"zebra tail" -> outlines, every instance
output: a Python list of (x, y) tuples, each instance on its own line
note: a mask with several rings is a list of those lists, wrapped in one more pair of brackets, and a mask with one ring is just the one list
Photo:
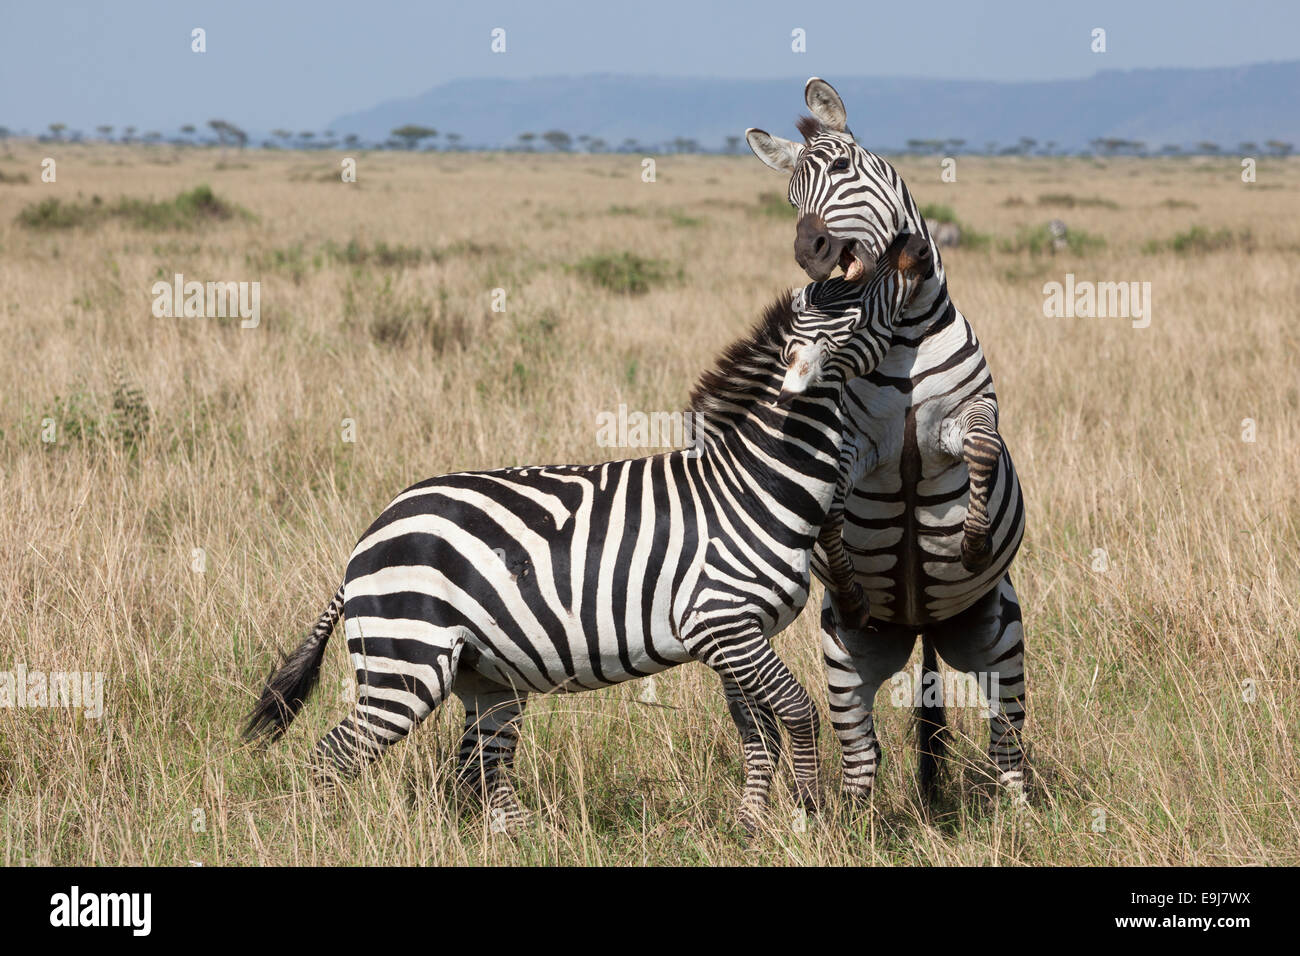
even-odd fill
[(918, 782), (923, 799), (928, 804), (932, 802), (935, 793), (940, 764), (946, 752), (946, 720), (943, 706), (938, 662), (934, 645), (929, 635), (922, 635), (923, 654), (921, 678), (921, 699), (916, 709), (919, 756), (918, 767)]
[(320, 669), (328, 640), (343, 611), (344, 595), (341, 586), (305, 640), (288, 656), (281, 654), (283, 662), (280, 668), (268, 676), (260, 697), (251, 714), (242, 734), (245, 740), (267, 737), (269, 743), (278, 740), (301, 709), (318, 682)]

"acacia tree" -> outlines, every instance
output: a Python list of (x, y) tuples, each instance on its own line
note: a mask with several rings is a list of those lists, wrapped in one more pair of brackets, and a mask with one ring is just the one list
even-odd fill
[(572, 146), (572, 139), (568, 133), (560, 130), (551, 130), (542, 134), (542, 139), (556, 151), (568, 152)]
[(437, 136), (438, 130), (416, 124), (408, 124), (392, 130), (391, 135), (403, 142), (407, 150), (414, 150), (422, 140)]

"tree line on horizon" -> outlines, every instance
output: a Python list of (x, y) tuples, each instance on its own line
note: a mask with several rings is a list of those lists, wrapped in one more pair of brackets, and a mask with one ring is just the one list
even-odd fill
[[(905, 148), (877, 150), (889, 154), (1015, 156), (1139, 156), (1222, 155), (1231, 151), (1216, 142), (1205, 140), (1189, 145), (1167, 143), (1155, 148), (1144, 141), (1102, 136), (1089, 140), (1089, 149), (1066, 149), (1054, 141), (1022, 136), (1014, 143), (1005, 145), (991, 140), (977, 146), (961, 138), (913, 138), (906, 140)], [(315, 150), (350, 149), (438, 150), (440, 136), (443, 151), (503, 148), (466, 146), (462, 135), (419, 124), (407, 124), (393, 129), (384, 141), (365, 141), (353, 132), (340, 137), (333, 131), (275, 129), (257, 146), (264, 149)], [(614, 147), (600, 137), (554, 129), (539, 132), (520, 132), (513, 145), (502, 147), (508, 151), (568, 153), (626, 153), (693, 154), (697, 153), (734, 154), (741, 152), (742, 137), (726, 136), (720, 149), (708, 149), (693, 138), (679, 136), (665, 142), (645, 144), (630, 136)], [(223, 119), (211, 119), (205, 127), (212, 132), (207, 138), (195, 124), (179, 126), (179, 135), (167, 138), (157, 131), (140, 132), (136, 126), (125, 125), (114, 140), (115, 126), (106, 124), (94, 127), (99, 141), (106, 142), (247, 148), (250, 137), (241, 127)], [(1237, 144), (1236, 153), (1247, 155), (1290, 156), (1294, 144), (1275, 138), (1260, 142), (1244, 141)], [(88, 142), (81, 132), (57, 121), (36, 137), (41, 142)], [(8, 127), (0, 126), (0, 142), (15, 135)]]

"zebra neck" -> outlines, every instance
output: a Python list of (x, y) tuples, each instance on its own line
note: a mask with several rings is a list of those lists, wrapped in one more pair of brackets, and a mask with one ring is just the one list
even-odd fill
[(840, 444), (842, 436), (841, 389), (839, 385), (819, 385), (780, 408), (774, 404), (778, 389), (772, 388), (769, 399), (753, 403), (738, 420), (720, 428), (717, 422), (697, 426), (695, 447), (683, 453), (693, 462), (706, 486), (732, 488), (741, 496), (740, 505), (757, 516), (794, 515), (784, 522), (793, 533), (792, 547), (811, 546), (829, 511), (837, 482)]
[(946, 280), (937, 268), (935, 274), (918, 289), (911, 302), (894, 322), (894, 343), (909, 342), (916, 343), (927, 336), (947, 327), (958, 315), (949, 294)]

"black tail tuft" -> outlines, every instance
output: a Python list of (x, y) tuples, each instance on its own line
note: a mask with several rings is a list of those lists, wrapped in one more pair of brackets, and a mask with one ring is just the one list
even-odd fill
[(923, 800), (928, 804), (932, 803), (936, 791), (940, 765), (945, 755), (947, 742), (946, 723), (936, 651), (930, 637), (922, 636), (923, 655), (921, 678), (921, 700), (916, 708), (918, 748), (919, 752), (918, 781)]
[(247, 741), (266, 736), (272, 742), (280, 738), (301, 709), (318, 682), (321, 664), (328, 640), (342, 612), (344, 591), (340, 588), (308, 637), (289, 656), (282, 655), (283, 665), (268, 676), (260, 697), (248, 719), (243, 735)]

